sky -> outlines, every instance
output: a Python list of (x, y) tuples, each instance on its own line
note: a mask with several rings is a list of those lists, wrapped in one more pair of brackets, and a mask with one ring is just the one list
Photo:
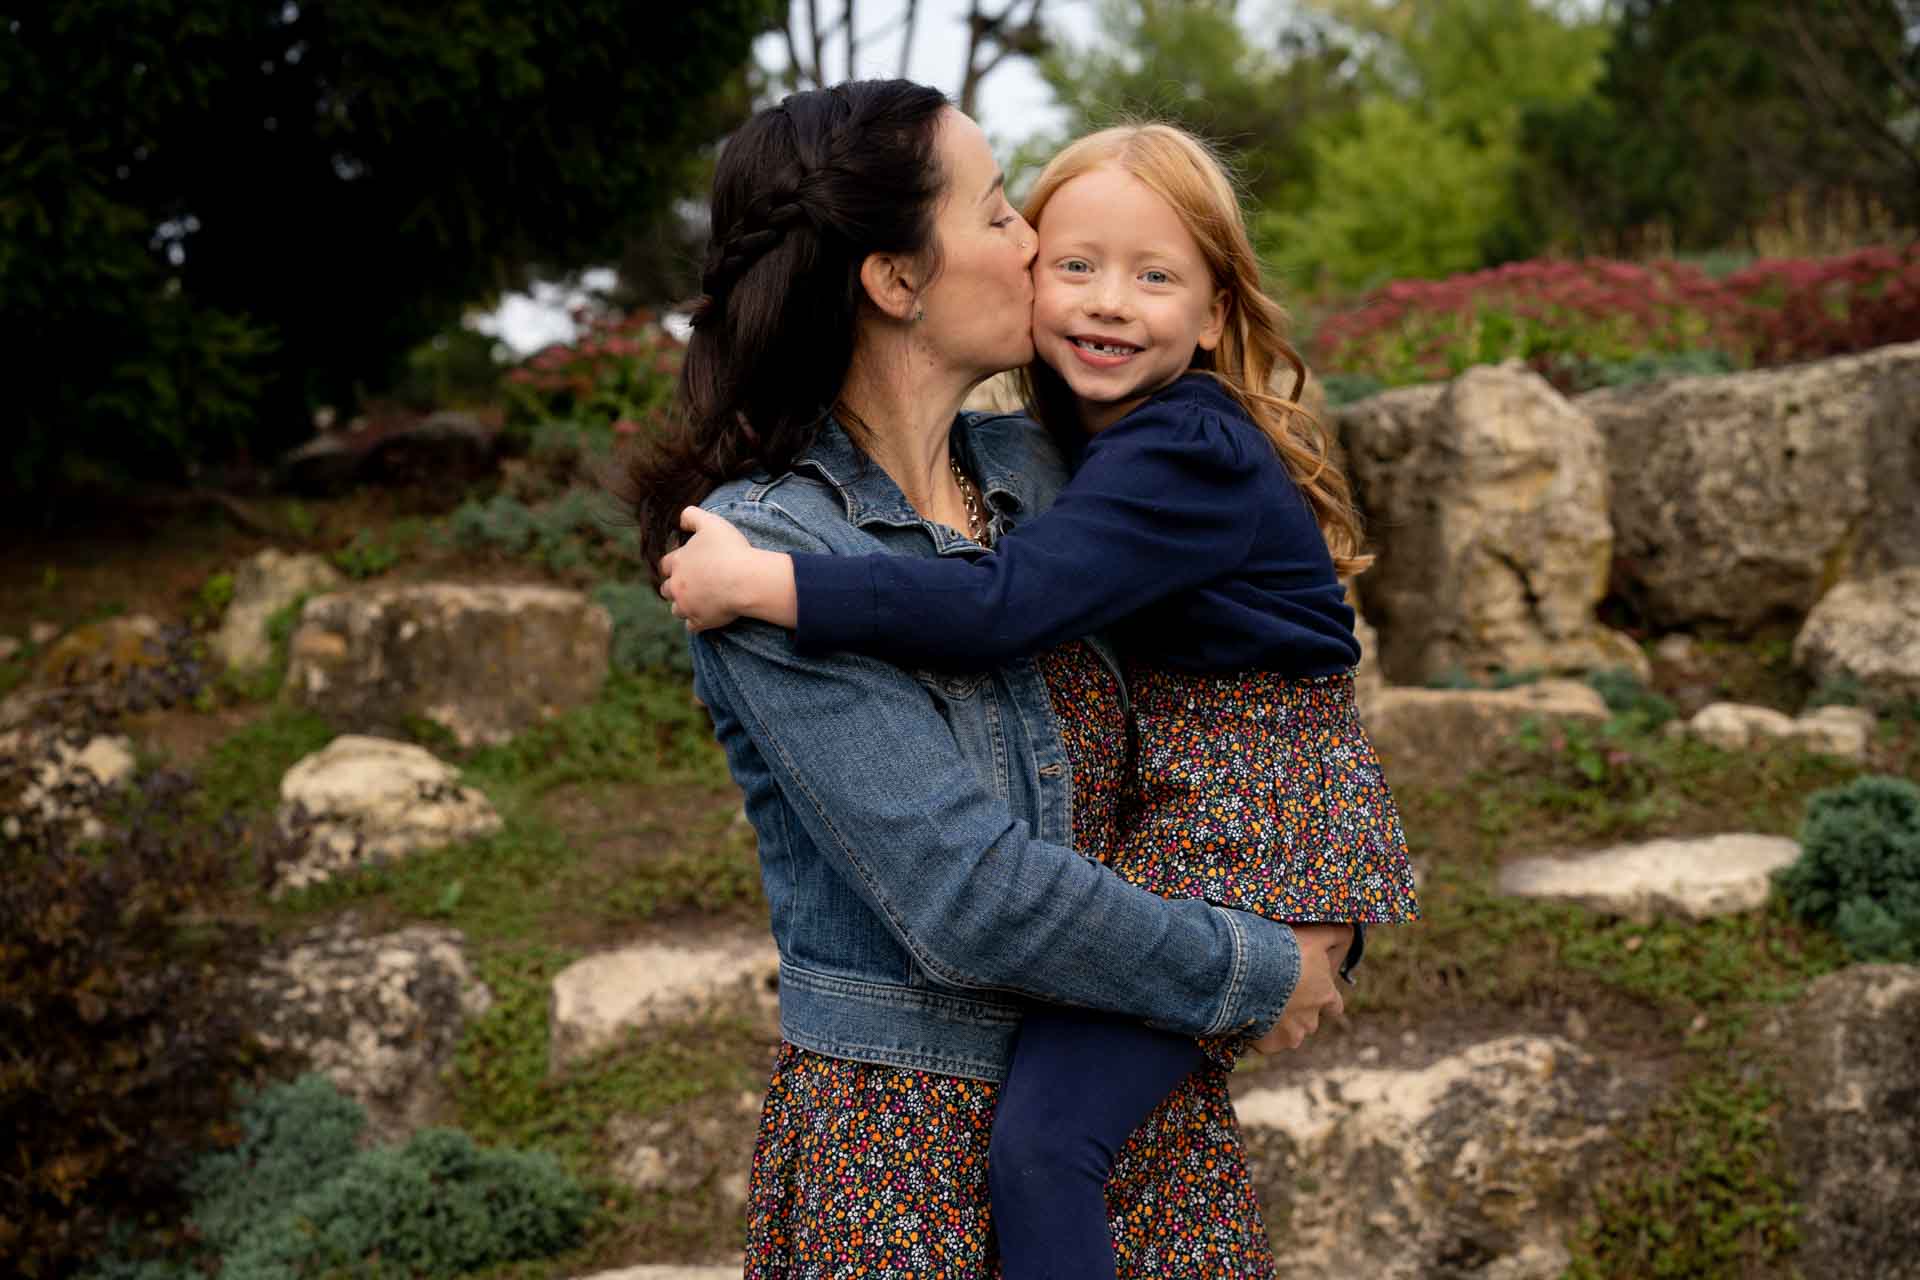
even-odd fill
[[(1013, 57), (1004, 62), (981, 82), (977, 116), (1004, 161), (1020, 141), (1060, 125), (1065, 118), (1029, 59)], [(570, 341), (576, 332), (569, 311), (588, 296), (583, 291), (554, 284), (537, 284), (530, 294), (508, 294), (493, 313), (470, 320), (473, 327), (497, 337), (518, 355), (527, 355), (551, 343)], [(908, 69), (909, 78), (939, 87), (957, 99), (961, 85), (966, 44), (965, 22), (970, 0), (921, 0)], [(858, 0), (859, 30), (857, 78), (888, 77), (898, 74), (904, 0)], [(1086, 42), (1095, 30), (1095, 0), (1043, 0), (1043, 20), (1052, 32), (1071, 42)], [(778, 33), (763, 37), (754, 51), (764, 66), (785, 66), (786, 44)], [(834, 79), (846, 78), (842, 46), (836, 41), (827, 58), (827, 74)], [(588, 272), (583, 281), (588, 289), (612, 287), (611, 271)], [(841, 0), (822, 0), (821, 11), (838, 15)], [(1007, 0), (987, 0), (990, 10), (999, 8)], [(805, 0), (794, 0), (796, 10), (804, 12)]]

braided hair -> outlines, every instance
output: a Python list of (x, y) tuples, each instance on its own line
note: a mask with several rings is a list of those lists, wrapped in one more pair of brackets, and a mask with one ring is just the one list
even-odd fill
[(946, 98), (940, 91), (903, 80), (853, 82), (795, 94), (755, 115), (725, 144), (717, 163), (711, 204), (712, 232), (680, 380), (676, 422), (654, 442), (633, 454), (613, 487), (639, 526), (642, 553), (652, 572), (674, 543), (679, 511), (731, 478), (785, 472), (813, 440), (849, 373), (861, 300), (860, 265), (873, 252), (932, 259), (934, 218), (946, 183), (934, 142)]

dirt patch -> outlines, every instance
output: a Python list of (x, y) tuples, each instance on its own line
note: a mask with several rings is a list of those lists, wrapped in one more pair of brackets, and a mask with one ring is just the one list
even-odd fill
[(138, 751), (155, 758), (163, 768), (190, 770), (196, 767), (210, 749), (232, 734), (261, 718), (269, 709), (263, 704), (222, 705), (208, 712), (178, 707), (127, 716), (120, 726), (133, 740)]

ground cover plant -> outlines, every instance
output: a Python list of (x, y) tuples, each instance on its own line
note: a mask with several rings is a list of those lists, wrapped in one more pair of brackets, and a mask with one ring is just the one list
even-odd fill
[(1383, 387), (1444, 379), (1475, 365), (1520, 359), (1568, 392), (1684, 373), (1713, 373), (1790, 363), (1920, 339), (1920, 245), (1866, 249), (1829, 258), (1762, 261), (1720, 278), (1698, 266), (1673, 260), (1638, 263), (1601, 259), (1524, 261), (1439, 280), (1401, 280), (1379, 288), (1354, 307), (1325, 316), (1313, 337), (1312, 354), (1334, 393), (1347, 397)]

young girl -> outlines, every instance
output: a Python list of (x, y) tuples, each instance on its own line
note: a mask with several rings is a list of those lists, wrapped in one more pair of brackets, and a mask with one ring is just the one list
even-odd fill
[[(1284, 312), (1264, 292), (1231, 184), (1206, 146), (1177, 129), (1150, 124), (1105, 130), (1073, 143), (1042, 172), (1025, 213), (1039, 232), (1033, 323), (1036, 363), (1022, 373), (1027, 403), (1067, 449), (1075, 472), (1053, 507), (1018, 527), (955, 467), (980, 557), (796, 556), (755, 550), (720, 518), (689, 508), (682, 523), (695, 536), (663, 563), (663, 591), (694, 630), (749, 616), (793, 628), (801, 651), (855, 650), (907, 665), (979, 669), (1110, 627), (1124, 654), (1139, 744), (1109, 864), (1130, 881), (1169, 896), (1195, 896), (1290, 923), (1351, 923), (1344, 974), (1359, 960), (1363, 926), (1418, 918), (1400, 820), (1354, 706), (1352, 670), (1360, 654), (1340, 577), (1364, 569), (1357, 519), (1319, 424), (1267, 388), (1278, 361), (1291, 366), (1296, 399), (1306, 371), (1283, 335)], [(992, 1211), (1007, 1276), (1113, 1277), (1115, 1271), (1103, 1187), (1114, 1153), (1156, 1104), (1207, 1058), (1230, 1060), (1241, 1041), (1196, 1042), (1094, 1014), (1049, 1007), (1026, 1018), (996, 1116), (989, 1160)]]

